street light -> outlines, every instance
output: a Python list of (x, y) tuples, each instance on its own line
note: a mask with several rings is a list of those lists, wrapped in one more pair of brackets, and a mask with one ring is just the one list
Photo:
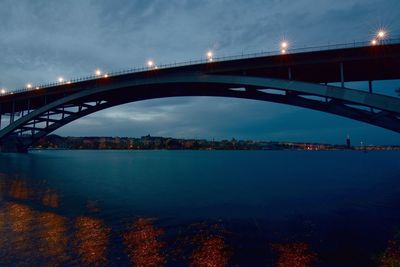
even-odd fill
[(387, 31), (383, 29), (380, 29), (376, 34), (375, 38), (371, 41), (371, 45), (376, 45), (381, 44), (387, 35)]
[(64, 82), (64, 78), (63, 77), (59, 77), (58, 80), (59, 84), (60, 83)]
[(154, 61), (150, 60), (147, 61), (147, 65), (150, 69), (151, 68), (154, 66)]
[(2, 88), (0, 92), (2, 93), (0, 94), (5, 94), (6, 92), (7, 91), (3, 88), (3, 90)]
[(210, 62), (214, 61), (213, 60), (213, 52), (212, 51), (208, 51), (206, 55), (207, 55), (207, 60)]
[(285, 54), (289, 45), (287, 41), (282, 41), (280, 45), (282, 55), (283, 54)]
[(27, 89), (31, 89), (32, 88), (32, 84), (29, 83), (26, 85)]
[(102, 75), (101, 74), (101, 70), (100, 69), (96, 69), (95, 71), (95, 75), (98, 76)]
[(379, 39), (383, 39), (386, 35), (387, 34), (386, 31), (382, 30), (379, 30), (377, 34), (377, 36)]

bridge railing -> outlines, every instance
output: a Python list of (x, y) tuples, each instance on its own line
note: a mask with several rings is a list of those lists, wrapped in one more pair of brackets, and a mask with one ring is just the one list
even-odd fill
[[(30, 91), (75, 83), (85, 81), (101, 79), (106, 78), (103, 76), (107, 74), (107, 78), (126, 74), (130, 74), (154, 70), (157, 69), (164, 69), (187, 66), (201, 64), (234, 60), (271, 56), (282, 55), (281, 51), (272, 51), (268, 52), (263, 52), (249, 53), (237, 55), (212, 58), (212, 62), (207, 58), (167, 64), (162, 64), (151, 67), (145, 66), (106, 73), (102, 75), (93, 75), (71, 79), (67, 81), (44, 84), (32, 86), (31, 88), (23, 88), (3, 93), (1, 95), (15, 94)], [(338, 44), (319, 46), (313, 46), (301, 48), (287, 49), (286, 54), (306, 53), (309, 52), (326, 51), (339, 49), (367, 47), (372, 46), (371, 41), (360, 41), (362, 42), (357, 42)], [(400, 44), (400, 38), (383, 39), (378, 45), (383, 45)]]

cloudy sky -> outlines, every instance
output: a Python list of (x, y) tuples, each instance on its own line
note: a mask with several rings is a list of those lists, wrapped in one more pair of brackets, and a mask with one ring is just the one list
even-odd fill
[[(379, 28), (385, 27), (392, 37), (400, 37), (400, 0), (210, 0), (206, 1), (196, 0), (91, 0), (48, 1), (36, 0), (0, 0), (0, 86), (9, 89), (21, 88), (28, 82), (38, 84), (55, 80), (60, 76), (71, 78), (92, 74), (96, 68), (111, 71), (141, 66), (150, 58), (161, 64), (203, 58), (207, 50), (212, 49), (217, 56), (263, 51), (276, 51), (282, 38), (288, 39), (292, 48), (299, 47), (370, 40)], [(58, 130), (56, 134), (78, 136), (139, 136), (147, 134), (177, 137), (213, 138), (217, 139), (230, 138), (270, 140), (309, 141), (343, 143), (348, 133), (356, 145), (361, 141), (371, 144), (400, 144), (400, 135), (377, 127), (320, 112), (278, 104), (237, 99), (197, 97), (193, 98), (175, 98), (137, 102), (102, 111), (76, 121)], [(376, 89), (383, 93), (392, 94), (400, 85), (400, 81), (376, 82)], [(346, 85), (357, 88), (365, 88), (366, 83)]]

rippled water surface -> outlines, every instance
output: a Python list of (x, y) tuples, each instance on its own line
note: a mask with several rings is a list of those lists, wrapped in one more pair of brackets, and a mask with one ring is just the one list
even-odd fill
[(400, 263), (400, 152), (371, 152), (347, 151), (325, 152), (285, 151), (34, 151), (27, 154), (0, 154), (0, 266), (189, 266), (388, 266), (392, 263)]

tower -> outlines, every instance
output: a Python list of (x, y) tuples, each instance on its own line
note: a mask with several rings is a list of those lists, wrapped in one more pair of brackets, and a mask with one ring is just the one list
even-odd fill
[(348, 134), (346, 138), (346, 148), (349, 149), (351, 148), (351, 142), (349, 134)]

